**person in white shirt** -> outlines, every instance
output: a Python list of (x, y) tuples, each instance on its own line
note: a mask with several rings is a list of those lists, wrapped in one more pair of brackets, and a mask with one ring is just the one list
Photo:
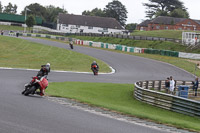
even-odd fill
[(170, 89), (170, 94), (173, 94), (175, 86), (175, 82), (172, 77), (171, 75), (170, 77), (170, 86), (169, 91)]

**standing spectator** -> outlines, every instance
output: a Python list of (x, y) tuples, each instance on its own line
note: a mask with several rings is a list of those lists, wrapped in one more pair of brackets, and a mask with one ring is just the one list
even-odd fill
[(1, 35), (5, 34), (4, 33), (3, 29), (2, 31), (1, 29)]
[(170, 76), (170, 94), (173, 94), (174, 91), (175, 81), (174, 81), (172, 76)]
[(194, 82), (193, 89), (194, 92), (195, 90), (195, 96), (197, 96), (197, 92), (199, 81), (198, 83), (198, 78), (196, 78)]
[(169, 93), (170, 83), (170, 78), (168, 76), (166, 80), (165, 79), (165, 84), (166, 92)]
[(16, 32), (16, 37), (20, 36), (19, 35), (19, 31)]

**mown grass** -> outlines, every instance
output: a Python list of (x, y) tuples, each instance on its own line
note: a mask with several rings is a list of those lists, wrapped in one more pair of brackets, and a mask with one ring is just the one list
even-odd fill
[(124, 39), (119, 38), (103, 37), (99, 37), (83, 36), (70, 36), (72, 37), (83, 40), (88, 40), (96, 42), (101, 42), (115, 44), (119, 44), (128, 46), (132, 47), (149, 48), (163, 50), (167, 50), (183, 52), (194, 53), (200, 53), (200, 49), (196, 49), (192, 50), (191, 49), (187, 49), (187, 46), (182, 45), (178, 43), (171, 42), (165, 41), (156, 41), (140, 40)]
[[(184, 70), (188, 71), (189, 72), (198, 76), (200, 76), (200, 69), (196, 69), (195, 71), (195, 65), (197, 65), (193, 62), (189, 61), (189, 59), (186, 59), (174, 57), (166, 56), (151, 54), (139, 53), (135, 53), (120, 51), (116, 50), (106, 49), (104, 47), (104, 51), (105, 50), (121, 53), (128, 54), (136, 56), (138, 56), (151, 59), (160, 61), (168, 63), (183, 69)], [(45, 39), (53, 41), (64, 42), (59, 40), (54, 39), (45, 38)], [(101, 49), (103, 48), (99, 48), (97, 49)], [(194, 60), (192, 61), (196, 61), (198, 60)]]
[[(9, 30), (19, 31), (23, 31), (24, 29), (24, 28), (20, 26), (16, 26), (6, 25), (0, 25), (0, 30), (7, 30), (11, 31)], [(27, 29), (28, 29), (28, 28), (27, 27)]]
[(27, 41), (22, 39), (3, 36), (0, 36), (0, 66), (3, 67), (24, 68), (40, 69), (40, 65), (45, 64), (48, 62), (52, 65), (51, 66), (52, 70), (58, 70), (75, 71), (79, 71), (90, 72), (90, 65), (95, 59), (101, 67), (100, 73), (101, 72), (109, 72), (111, 71), (107, 64), (101, 61), (89, 56), (75, 52), (68, 50), (51, 46), (48, 46), (40, 44)]
[(200, 60), (192, 60), (190, 61), (189, 59), (185, 59), (176, 57), (165, 56), (152, 54), (139, 53), (135, 53), (120, 51), (116, 50), (106, 49), (104, 47), (104, 51), (105, 50), (121, 53), (126, 54), (137, 56), (138, 56), (151, 59), (163, 62), (168, 63), (184, 70), (192, 74), (194, 74), (199, 77), (200, 77), (200, 69), (195, 69), (196, 65), (196, 63), (193, 63)]
[(131, 35), (138, 36), (146, 36), (155, 37), (170, 38), (178, 39), (182, 39), (182, 32), (198, 32), (199, 34), (199, 31), (190, 31), (174, 30), (156, 30), (154, 31), (135, 31), (132, 33), (131, 34)]
[(200, 127), (199, 125), (200, 119), (198, 118), (192, 117), (185, 115), (169, 111), (149, 105), (141, 102), (135, 99), (134, 100), (133, 94), (134, 86), (131, 84), (124, 84), (102, 83), (94, 83), (74, 82), (61, 82), (57, 83), (51, 83), (46, 91), (48, 95), (58, 97), (62, 97), (74, 99), (78, 100), (78, 101), (101, 107), (116, 111), (125, 114), (138, 117), (143, 119), (147, 119), (151, 120), (155, 122), (169, 125), (178, 127), (179, 128), (185, 128), (200, 131)]

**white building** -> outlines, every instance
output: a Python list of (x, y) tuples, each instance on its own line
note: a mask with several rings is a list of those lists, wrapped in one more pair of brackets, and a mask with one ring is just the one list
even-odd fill
[(76, 15), (68, 14), (64, 14), (60, 13), (58, 17), (57, 24), (57, 30), (67, 33), (96, 33), (103, 34), (118, 33), (122, 34), (124, 30), (124, 29), (119, 23), (116, 19), (112, 18), (104, 17), (90, 16)]

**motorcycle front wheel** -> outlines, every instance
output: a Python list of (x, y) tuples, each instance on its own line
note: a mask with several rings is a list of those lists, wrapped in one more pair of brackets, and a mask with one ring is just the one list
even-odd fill
[(36, 90), (36, 88), (37, 87), (33, 86), (31, 88), (26, 90), (24, 93), (25, 96), (28, 96), (30, 94), (34, 94)]

